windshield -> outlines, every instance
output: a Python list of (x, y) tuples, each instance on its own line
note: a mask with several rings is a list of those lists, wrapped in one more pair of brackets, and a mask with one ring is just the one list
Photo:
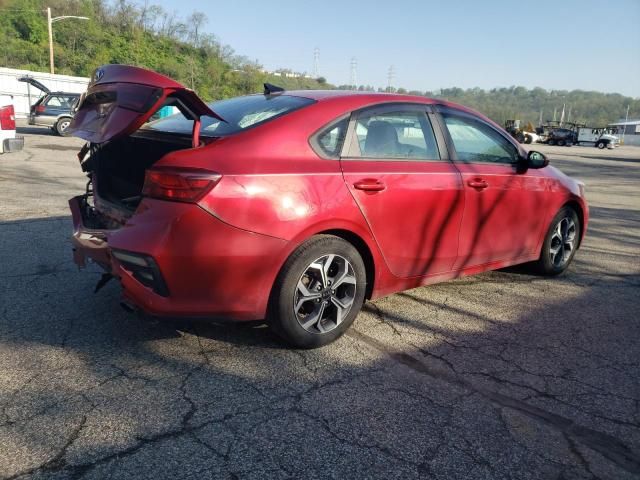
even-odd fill
[[(208, 105), (213, 111), (221, 116), (226, 121), (221, 121), (213, 117), (205, 116), (201, 117), (201, 135), (213, 137), (231, 135), (273, 119), (313, 103), (313, 99), (284, 95), (271, 96), (259, 95), (250, 95), (209, 103)], [(141, 128), (172, 133), (192, 134), (193, 120), (186, 118), (181, 112), (150, 122)]]

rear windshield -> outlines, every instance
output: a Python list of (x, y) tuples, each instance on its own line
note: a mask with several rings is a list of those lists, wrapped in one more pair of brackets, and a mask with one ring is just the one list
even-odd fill
[[(205, 116), (201, 117), (201, 135), (214, 137), (230, 135), (258, 125), (316, 102), (311, 99), (285, 95), (268, 96), (262, 95), (250, 95), (209, 103), (208, 106), (226, 121), (221, 121), (213, 117)], [(173, 133), (192, 134), (193, 120), (188, 119), (180, 113), (171, 114), (170, 107), (165, 107), (157, 112), (154, 116), (159, 115), (163, 117), (148, 123), (141, 128)]]

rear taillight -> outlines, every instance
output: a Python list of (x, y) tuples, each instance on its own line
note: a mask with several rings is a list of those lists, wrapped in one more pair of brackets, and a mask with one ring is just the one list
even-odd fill
[(143, 190), (143, 196), (165, 200), (185, 202), (196, 202), (206, 195), (220, 180), (223, 177), (219, 174), (207, 171), (195, 169), (163, 169), (160, 168), (147, 170)]
[(15, 124), (15, 116), (14, 109), (13, 105), (7, 105), (9, 106), (0, 107), (0, 130), (15, 130), (16, 125)]
[(36, 105), (35, 111), (38, 113), (43, 113), (45, 110), (45, 105), (38, 105), (37, 107)]

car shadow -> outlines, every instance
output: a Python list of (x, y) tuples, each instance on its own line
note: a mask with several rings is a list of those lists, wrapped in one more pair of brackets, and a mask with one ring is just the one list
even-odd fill
[[(337, 476), (347, 478), (354, 463), (371, 464), (370, 451), (378, 458), (377, 473), (384, 477), (404, 468), (398, 459), (433, 462), (432, 469), (449, 462), (460, 462), (461, 454), (442, 445), (462, 445), (472, 458), (482, 459), (467, 466), (476, 478), (488, 477), (494, 466), (530, 476), (532, 469), (552, 468), (557, 479), (581, 473), (579, 449), (590, 448), (619, 469), (632, 473), (640, 471), (640, 436), (633, 425), (634, 410), (619, 398), (638, 396), (638, 346), (634, 303), (638, 279), (611, 275), (591, 278), (595, 257), (578, 254), (576, 269), (557, 279), (536, 278), (517, 267), (392, 295), (367, 304), (348, 335), (321, 350), (303, 351), (286, 348), (264, 325), (215, 323), (182, 319), (141, 320), (119, 308), (120, 287), (113, 281), (96, 294), (92, 292), (102, 272), (93, 265), (80, 273), (71, 260), (70, 219), (63, 216), (0, 223), (1, 283), (0, 349), (15, 373), (1, 405), (0, 425), (11, 426), (12, 435), (0, 458), (22, 452), (40, 460), (10, 471), (9, 475), (33, 471), (69, 475), (91, 472), (104, 477), (117, 465), (145, 451), (144, 472), (175, 468), (166, 461), (163, 441), (184, 442), (191, 451), (203, 446), (195, 440), (204, 432), (227, 435), (215, 457), (224, 466), (235, 461), (256, 466), (272, 460), (295, 478), (326, 471), (326, 455), (342, 457), (348, 444), (350, 466), (336, 464)], [(609, 209), (605, 218), (595, 219), (596, 235), (607, 235), (597, 224), (622, 215)], [(544, 428), (551, 441), (534, 441), (530, 432)], [(324, 454), (319, 458), (310, 437), (321, 438)], [(559, 462), (548, 460), (550, 447)], [(219, 444), (204, 450), (209, 457)], [(586, 286), (575, 286), (582, 277)]]

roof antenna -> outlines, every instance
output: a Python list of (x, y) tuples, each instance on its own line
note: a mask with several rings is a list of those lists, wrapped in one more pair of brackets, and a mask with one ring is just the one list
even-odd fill
[(264, 95), (268, 95), (277, 94), (284, 92), (285, 90), (284, 88), (268, 83), (264, 83)]

